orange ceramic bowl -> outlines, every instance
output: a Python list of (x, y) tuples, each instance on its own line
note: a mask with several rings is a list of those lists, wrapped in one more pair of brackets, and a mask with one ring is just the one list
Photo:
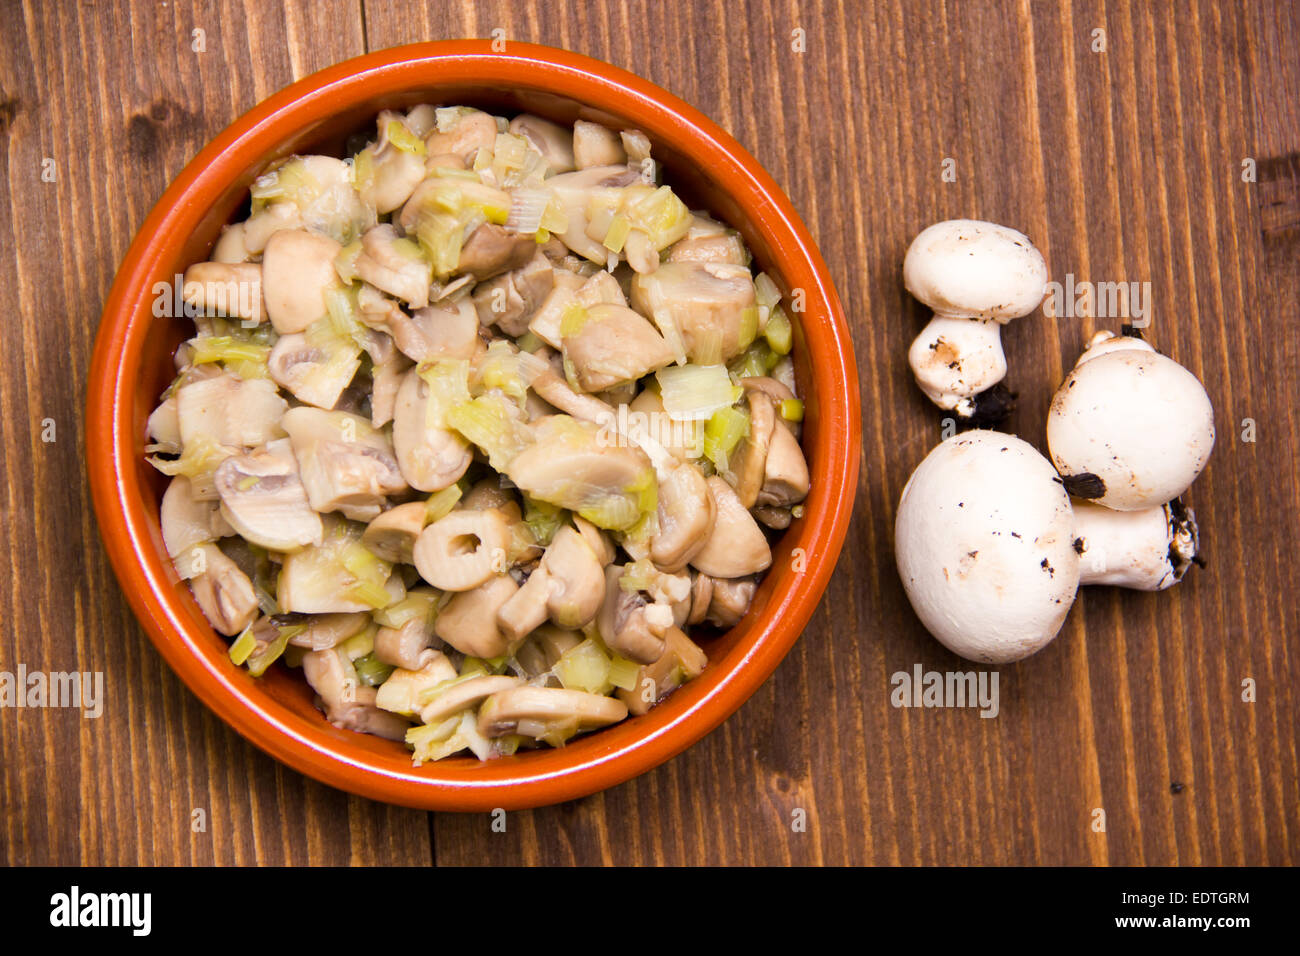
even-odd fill
[[(419, 808), (461, 811), (522, 808), (578, 798), (627, 780), (674, 756), (720, 724), (772, 673), (811, 617), (834, 568), (849, 522), (858, 471), (860, 428), (857, 376), (850, 336), (826, 266), (789, 200), (751, 156), (717, 125), (666, 91), (611, 65), (558, 49), (511, 42), (506, 53), (493, 52), (488, 41), (449, 41), (408, 46), (365, 55), (317, 73), (276, 94), (234, 122), (188, 165), (153, 209), (126, 255), (104, 308), (89, 380), (86, 439), (93, 499), (108, 554), (130, 603), (158, 650), (191, 689), (238, 732), (281, 761), (321, 781), (368, 797)], [(651, 712), (556, 748), (483, 762), (457, 757), (415, 768), (402, 744), (333, 728), (313, 706), (311, 691), (300, 673), (277, 666), (259, 680), (229, 663), (228, 642), (210, 627), (167, 558), (160, 534), (159, 507), (166, 480), (144, 461), (145, 420), (174, 374), (172, 351), (189, 333), (187, 320), (155, 316), (154, 299), (190, 264), (203, 260), (267, 162), (298, 151), (340, 154), (347, 136), (372, 126), (377, 111), (423, 102), (475, 105), (500, 112), (530, 111), (567, 124), (580, 117), (647, 132), (668, 182), (695, 208), (703, 207), (740, 230), (760, 265), (788, 291), (802, 289), (805, 307), (796, 332), (797, 372), (806, 407), (804, 443), (813, 482), (804, 512), (774, 547), (774, 562), (743, 622), (707, 645), (710, 661), (706, 671)]]

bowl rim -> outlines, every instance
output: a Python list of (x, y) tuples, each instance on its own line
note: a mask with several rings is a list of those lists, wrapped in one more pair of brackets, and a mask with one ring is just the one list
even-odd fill
[[(446, 40), (400, 46), (361, 55), (314, 73), (268, 97), (224, 128), (174, 179), (141, 225), (117, 273), (101, 315), (87, 386), (85, 438), (92, 498), (102, 541), (128, 602), (157, 650), (199, 699), (242, 736), (283, 763), (323, 783), (373, 799), (428, 810), (521, 809), (575, 799), (624, 782), (670, 759), (715, 729), (757, 690), (792, 647), (821, 600), (846, 536), (856, 491), (861, 439), (857, 370), (848, 325), (825, 262), (790, 200), (752, 156), (718, 125), (672, 94), (622, 68), (566, 50), (512, 40), (499, 52), (490, 40)], [(804, 539), (818, 542), (819, 557), (769, 602), (736, 666), (697, 679), (708, 688), (672, 719), (619, 747), (596, 748), (584, 758), (545, 772), (529, 772), (528, 761), (494, 761), (481, 776), (439, 779), (436, 762), (402, 772), (374, 767), (345, 746), (301, 732), (271, 713), (239, 685), (233, 668), (211, 667), (201, 654), (148, 529), (145, 500), (125, 475), (138, 464), (132, 417), (132, 388), (147, 323), (139, 313), (150, 301), (151, 260), (195, 226), (203, 213), (192, 197), (199, 187), (227, 188), (234, 176), (291, 137), (353, 104), (452, 79), (469, 84), (494, 83), (554, 94), (608, 112), (653, 117), (647, 125), (671, 129), (674, 147), (708, 157), (710, 169), (767, 240), (791, 287), (802, 287), (825, 320), (803, 327), (820, 402), (819, 426), (830, 466), (818, 480), (822, 506), (802, 519)]]

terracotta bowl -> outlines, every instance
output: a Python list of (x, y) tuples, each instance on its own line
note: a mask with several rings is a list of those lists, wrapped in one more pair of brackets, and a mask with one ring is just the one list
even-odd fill
[[(622, 69), (563, 50), (512, 42), (505, 53), (493, 53), (487, 41), (450, 41), (407, 46), (366, 55), (314, 74), (273, 96), (231, 124), (186, 167), (150, 213), (124, 259), (104, 308), (89, 380), (86, 441), (94, 503), (106, 549), (131, 606), (161, 654), (192, 690), (236, 731), (276, 758), (325, 783), (372, 798), (420, 808), (460, 811), (522, 808), (574, 799), (620, 783), (667, 760), (707, 734), (738, 708), (773, 671), (808, 622), (832, 573), (850, 521), (861, 444), (858, 382), (850, 336), (828, 270), (792, 204), (752, 156), (715, 124), (673, 95)], [(787, 290), (803, 289), (805, 308), (796, 325), (798, 375), (806, 407), (804, 442), (813, 481), (804, 514), (774, 546), (774, 562), (743, 622), (707, 645), (710, 663), (705, 673), (647, 714), (555, 748), (485, 762), (459, 757), (415, 768), (402, 744), (333, 728), (314, 707), (302, 673), (276, 666), (260, 680), (229, 663), (226, 640), (211, 629), (164, 553), (158, 510), (166, 480), (144, 461), (145, 420), (174, 374), (171, 353), (191, 333), (188, 320), (154, 316), (157, 292), (190, 264), (206, 258), (220, 231), (245, 201), (249, 185), (269, 161), (297, 152), (340, 152), (349, 135), (372, 126), (376, 112), (425, 102), (469, 104), (504, 113), (527, 111), (567, 124), (580, 117), (647, 132), (668, 181), (694, 209), (702, 207), (739, 229), (760, 265)]]

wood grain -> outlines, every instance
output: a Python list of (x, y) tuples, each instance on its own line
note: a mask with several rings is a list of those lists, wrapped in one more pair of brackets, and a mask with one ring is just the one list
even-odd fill
[[(1294, 864), (1300, 856), (1295, 543), (1300, 537), (1300, 336), (1294, 324), (1300, 281), (1300, 17), (1293, 4), (1037, 2), (877, 4), (818, 2), (398, 2), (163, 4), (2, 4), (7, 31), (0, 49), (0, 175), (9, 191), (0, 213), (0, 263), (17, 279), (0, 366), (1, 520), (9, 546), (0, 553), (0, 669), (103, 670), (108, 700), (98, 721), (60, 710), (0, 711), (0, 838), (6, 863), (169, 863)], [(736, 715), (692, 750), (632, 783), (575, 803), (509, 816), (504, 835), (485, 816), (425, 815), (339, 794), (277, 765), (214, 719), (164, 666), (131, 617), (97, 541), (81, 460), (84, 377), (101, 304), (132, 235), (169, 180), (228, 121), (295, 78), (364, 50), (454, 36), (488, 36), (498, 27), (507, 37), (575, 49), (633, 70), (691, 102), (731, 131), (785, 187), (822, 247), (854, 329), (864, 416), (861, 489), (845, 555), (820, 610), (787, 661)], [(1219, 447), (1188, 499), (1199, 517), (1209, 565), (1163, 595), (1089, 588), (1048, 650), (1000, 671), (1001, 713), (986, 721), (973, 711), (891, 708), (890, 674), (913, 668), (966, 670), (926, 634), (908, 608), (892, 562), (893, 509), (908, 474), (940, 436), (940, 418), (913, 386), (903, 354), (926, 316), (902, 289), (899, 264), (909, 239), (929, 222), (958, 215), (992, 219), (1025, 229), (1047, 254), (1053, 279), (1150, 282), (1153, 340), (1206, 381), (1217, 410)], [(1049, 395), (1092, 331), (1120, 321), (1033, 315), (1003, 333), (1020, 405), (1009, 427), (1041, 448)], [(191, 832), (193, 809), (206, 811), (206, 832)], [(42, 442), (43, 419), (54, 419), (57, 441)], [(57, 181), (41, 181), (44, 159), (55, 160)], [(1242, 701), (1243, 680), (1254, 681), (1257, 700)]]

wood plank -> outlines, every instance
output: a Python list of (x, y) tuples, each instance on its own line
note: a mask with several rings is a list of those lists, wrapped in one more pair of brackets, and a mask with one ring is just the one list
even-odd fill
[[(284, 5), (162, 4), (8, 4), (7, 39), (0, 53), (0, 115), (7, 133), (0, 174), (8, 189), (0, 214), (0, 263), (17, 279), (7, 347), (0, 359), (0, 432), (5, 446), (0, 508), (9, 546), (1, 551), (0, 670), (94, 670), (104, 673), (105, 708), (98, 720), (59, 710), (5, 711), (0, 722), (0, 841), (6, 863), (419, 863), (429, 861), (427, 816), (347, 796), (289, 771), (242, 740), (204, 708), (165, 666), (131, 616), (99, 544), (84, 477), (83, 404), (85, 375), (101, 304), (133, 233), (164, 188), (198, 150), (241, 112), (305, 73), (363, 50), (361, 10), (354, 1)], [(42, 420), (54, 421), (56, 442), (41, 442)], [(42, 162), (55, 162), (56, 182), (42, 182)], [(195, 809), (204, 810), (206, 830), (192, 832)], [(194, 51), (199, 28), (204, 52)]]
[[(812, 0), (520, 4), (465, 0), (166, 6), (138, 1), (106, 7), (10, 4), (13, 38), (0, 53), (0, 124), (6, 131), (0, 261), (18, 278), (12, 347), (0, 355), (1, 520), (11, 542), (0, 558), (0, 668), (104, 670), (107, 708), (98, 721), (55, 710), (0, 713), (0, 843), (11, 862), (170, 862), (916, 864), (1294, 864), (1300, 855), (1295, 642), (1300, 622), (1290, 563), (1300, 531), (1300, 339), (1293, 322), (1300, 281), (1300, 10), (1284, 1), (1230, 8), (1205, 0), (1171, 6), (1122, 0), (1061, 0), (891, 5)], [(855, 523), (826, 599), (788, 660), (734, 717), (693, 749), (633, 782), (578, 802), (508, 816), (504, 835), (482, 814), (429, 816), (346, 797), (274, 764), (223, 726), (163, 667), (126, 609), (97, 542), (81, 471), (80, 403), (98, 308), (136, 226), (182, 164), (235, 115), (300, 75), (361, 51), (421, 40), (488, 35), (499, 26), (508, 37), (570, 48), (621, 65), (680, 95), (730, 130), (789, 193), (822, 247), (854, 330), (863, 407), (862, 469)], [(1025, 229), (1047, 254), (1053, 280), (1149, 282), (1152, 341), (1204, 379), (1217, 408), (1218, 449), (1187, 500), (1197, 513), (1209, 566), (1162, 595), (1089, 588), (1052, 646), (1028, 661), (1000, 668), (1000, 714), (892, 708), (890, 678), (896, 671), (969, 669), (925, 634), (905, 600), (892, 560), (894, 508), (911, 469), (940, 438), (940, 417), (911, 382), (904, 351), (927, 317), (901, 286), (900, 263), (910, 238), (929, 222), (958, 215), (992, 219)], [(1121, 319), (1033, 315), (1003, 330), (1018, 407), (1008, 426), (1042, 449), (1048, 399), (1090, 334)], [(192, 808), (208, 809), (208, 833), (188, 832)], [(40, 442), (40, 420), (54, 418), (58, 441)], [(40, 182), (43, 158), (57, 161), (58, 182)], [(193, 28), (205, 28), (206, 54), (190, 51)], [(790, 49), (793, 30), (805, 30), (805, 52)]]

